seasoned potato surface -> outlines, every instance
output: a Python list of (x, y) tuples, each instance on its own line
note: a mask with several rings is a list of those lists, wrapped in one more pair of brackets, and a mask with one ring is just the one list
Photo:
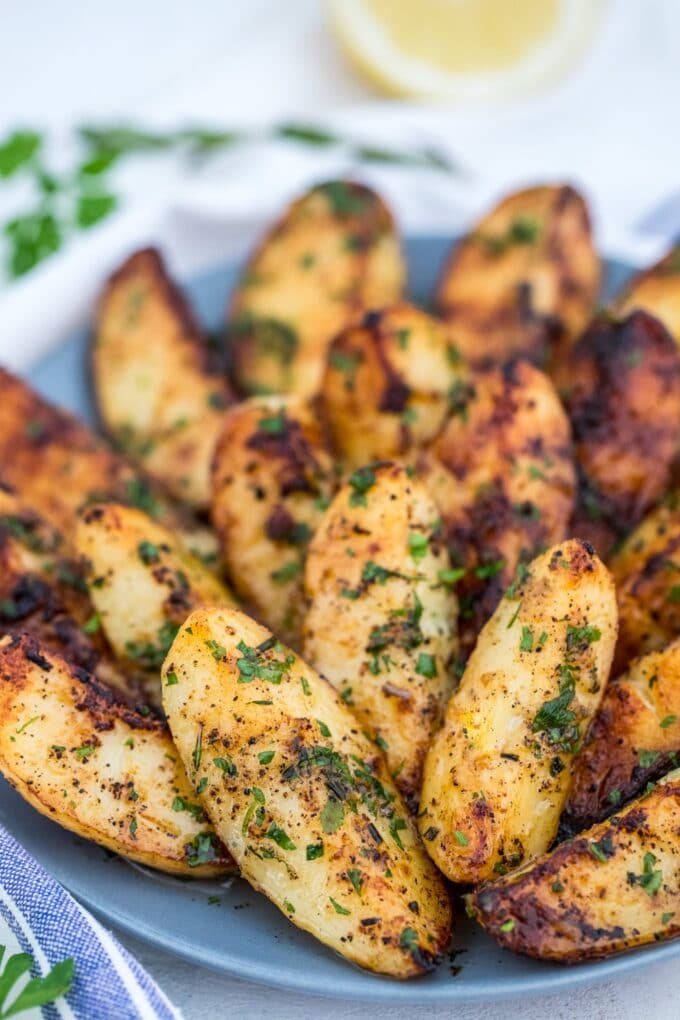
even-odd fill
[(646, 311), (661, 321), (676, 342), (680, 345), (680, 247), (676, 246), (654, 265), (634, 276), (614, 303), (613, 308), (615, 314), (623, 317), (638, 309)]

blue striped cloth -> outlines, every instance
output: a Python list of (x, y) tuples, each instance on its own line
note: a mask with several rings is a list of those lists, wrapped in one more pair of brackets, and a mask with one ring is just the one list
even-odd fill
[[(180, 1015), (151, 978), (128, 952), (86, 911), (0, 826), (0, 945), (6, 945), (5, 961), (14, 952), (27, 952), (36, 960), (32, 976), (45, 975), (54, 964), (68, 957), (75, 959), (75, 979), (68, 996), (42, 1008), (42, 1016), (48, 1020), (180, 1020)], [(33, 1011), (30, 1016), (40, 1016), (40, 1011)]]

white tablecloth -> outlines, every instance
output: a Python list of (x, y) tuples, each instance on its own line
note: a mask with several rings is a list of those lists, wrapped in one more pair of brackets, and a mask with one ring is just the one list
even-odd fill
[[(291, 115), (338, 124), (375, 141), (410, 143), (435, 140), (460, 158), (472, 173), (465, 181), (403, 171), (373, 170), (369, 176), (394, 204), (404, 229), (454, 232), (501, 190), (528, 180), (565, 177), (585, 187), (592, 199), (601, 246), (642, 260), (655, 256), (680, 228), (680, 205), (650, 220), (649, 211), (680, 186), (680, 134), (677, 130), (677, 101), (680, 90), (680, 4), (675, 0), (612, 0), (603, 33), (578, 71), (555, 91), (517, 107), (491, 111), (428, 110), (375, 104), (376, 97), (349, 72), (328, 36), (318, 0), (219, 0), (191, 5), (184, 0), (120, 0), (114, 5), (88, 5), (72, 0), (49, 6), (38, 0), (2, 4), (0, 19), (3, 48), (0, 70), (0, 136), (20, 123), (54, 128), (57, 146), (66, 129), (86, 118), (127, 117), (172, 124), (183, 118), (229, 125)], [(120, 216), (23, 281), (0, 290), (0, 359), (19, 366), (65, 333), (87, 310), (102, 274), (134, 243), (161, 238), (177, 271), (189, 271), (238, 247), (277, 206), (305, 182), (342, 169), (335, 154), (269, 151), (232, 153), (197, 179), (187, 180), (171, 165), (125, 174), (120, 184), (131, 198)], [(124, 940), (190, 1020), (201, 1018), (360, 1018), (410, 1020), (451, 1017), (451, 1008), (403, 1009), (311, 999), (256, 987), (201, 970), (123, 936)], [(677, 963), (649, 967), (615, 984), (529, 1002), (455, 1008), (459, 1020), (584, 1016), (596, 1020), (678, 1017), (680, 986)]]

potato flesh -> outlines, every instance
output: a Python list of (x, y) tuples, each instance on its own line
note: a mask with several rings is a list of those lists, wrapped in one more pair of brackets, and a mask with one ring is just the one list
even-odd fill
[(425, 760), (419, 826), (429, 853), (447, 877), (458, 882), (478, 882), (545, 851), (552, 842), (570, 786), (574, 754), (601, 699), (610, 668), (616, 636), (616, 608), (614, 587), (610, 575), (588, 547), (574, 539), (558, 545), (530, 563), (528, 577), (502, 602), (481, 632), (460, 684), (448, 703), (443, 727), (435, 737)]
[(441, 717), (453, 684), (453, 665), (457, 652), (457, 599), (438, 575), (450, 567), (446, 550), (433, 533), (438, 511), (425, 490), (401, 465), (383, 464), (373, 471), (374, 482), (363, 495), (350, 484), (343, 485), (326, 513), (310, 545), (305, 570), (306, 597), (309, 605), (304, 624), (303, 656), (308, 663), (334, 685), (362, 725), (384, 751), (387, 764), (408, 804), (417, 805), (423, 756)]
[(453, 401), (469, 381), (469, 375), (443, 324), (413, 306), (404, 303), (376, 312), (369, 312), (360, 324), (348, 327), (332, 343), (322, 386), (321, 397), (336, 452), (348, 468), (355, 468), (374, 460), (395, 458), (412, 461), (420, 449), (435, 438), (447, 419)]
[(201, 801), (250, 884), (266, 894), (293, 922), (362, 967), (399, 977), (410, 977), (432, 968), (447, 943), (450, 930), (450, 907), (443, 883), (425, 853), (404, 806), (374, 748), (330, 685), (274, 639), (269, 631), (238, 611), (200, 610), (192, 614), (173, 644), (163, 674), (177, 676), (177, 683), (163, 685), (164, 705), (175, 742), (195, 784), (201, 782)]
[(221, 542), (225, 564), (238, 594), (277, 635), (295, 646), (299, 645), (303, 611), (302, 600), (303, 563), (308, 543), (335, 488), (334, 467), (318, 420), (307, 404), (295, 396), (249, 399), (228, 413), (213, 465), (213, 491), (212, 520)]
[(169, 277), (158, 251), (146, 248), (133, 254), (110, 278), (99, 301), (92, 357), (93, 379), (102, 420), (112, 436), (144, 470), (164, 484), (175, 497), (199, 508), (208, 508), (210, 492), (210, 461), (221, 428), (222, 412), (233, 399), (224, 374), (212, 369), (208, 345), (180, 291)]
[(470, 905), (479, 922), (505, 948), (542, 959), (571, 963), (612, 955), (639, 946), (680, 935), (680, 846), (677, 833), (680, 826), (680, 775), (675, 772), (616, 816), (592, 828), (530, 864), (522, 870), (476, 890), (470, 898)]
[(335, 181), (313, 188), (292, 204), (277, 224), (267, 234), (249, 262), (233, 298), (229, 317), (235, 378), (243, 393), (293, 393), (311, 398), (319, 388), (331, 339), (350, 322), (357, 320), (365, 309), (381, 307), (399, 299), (404, 284), (405, 268), (391, 215), (379, 197), (367, 188), (350, 182)]
[(622, 317), (640, 309), (648, 312), (661, 321), (674, 339), (676, 344), (680, 344), (680, 258), (677, 246), (654, 265), (636, 275), (626, 286), (613, 304), (614, 313)]
[(194, 877), (208, 877), (235, 870), (234, 866), (205, 817), (200, 821), (188, 809), (174, 810), (177, 799), (195, 806), (196, 800), (166, 728), (157, 720), (116, 703), (109, 693), (29, 636), (0, 638), (0, 768), (7, 779), (33, 807), (63, 827), (131, 859), (163, 871)]

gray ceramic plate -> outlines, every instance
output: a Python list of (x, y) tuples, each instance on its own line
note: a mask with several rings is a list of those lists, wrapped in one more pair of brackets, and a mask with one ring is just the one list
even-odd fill
[[(547, 993), (610, 978), (616, 974), (680, 953), (680, 943), (661, 945), (607, 961), (569, 969), (524, 959), (501, 950), (459, 912), (455, 946), (466, 951), (432, 975), (407, 985), (363, 973), (288, 923), (277, 910), (240, 880), (226, 888), (210, 883), (185, 882), (152, 875), (68, 833), (37, 814), (0, 779), (0, 819), (15, 836), (74, 895), (106, 921), (175, 954), (233, 975), (278, 987), (331, 996), (398, 1003), (455, 1002)], [(86, 372), (87, 333), (85, 328), (34, 368), (29, 379), (49, 398), (89, 420), (94, 420)], [(211, 329), (219, 327), (226, 299), (238, 269), (234, 266), (220, 266), (187, 284), (202, 321)], [(449, 245), (444, 239), (418, 238), (407, 244), (412, 297), (426, 303)], [(628, 274), (625, 265), (609, 263), (607, 291), (617, 288)]]

